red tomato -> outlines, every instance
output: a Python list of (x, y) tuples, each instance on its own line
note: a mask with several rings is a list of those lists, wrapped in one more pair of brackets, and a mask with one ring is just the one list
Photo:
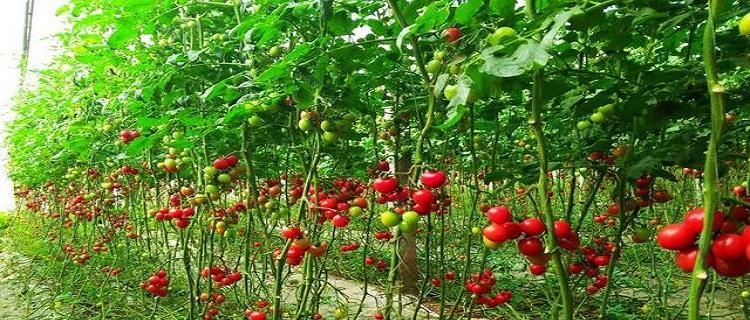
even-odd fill
[[(703, 220), (704, 212), (703, 208), (697, 208), (692, 210), (687, 213), (684, 219), (684, 224), (691, 230), (696, 233), (701, 233), (703, 226)], [(717, 210), (714, 215), (713, 226), (713, 231), (719, 230), (723, 221), (723, 214)]]
[(541, 219), (532, 217), (522, 220), (519, 224), (522, 232), (528, 236), (536, 236), (542, 234), (546, 229), (544, 224)]
[(443, 35), (448, 43), (452, 43), (458, 40), (462, 35), (460, 29), (456, 27), (452, 27), (444, 30)]
[(398, 186), (398, 182), (395, 177), (390, 177), (382, 178), (378, 177), (373, 183), (373, 188), (377, 191), (381, 193), (390, 193), (396, 190)]
[(419, 190), (413, 193), (412, 195), (412, 199), (418, 204), (422, 206), (429, 207), (430, 207), (434, 200), (435, 199), (433, 193), (428, 189), (422, 189), (424, 190)]
[(526, 256), (536, 256), (541, 254), (545, 251), (541, 240), (535, 237), (529, 237), (527, 238), (523, 238), (518, 241), (518, 249), (520, 253)]
[(670, 250), (679, 250), (687, 248), (693, 245), (697, 238), (697, 233), (692, 231), (691, 229), (684, 224), (671, 224), (662, 228), (657, 234), (657, 242), (662, 248)]
[(423, 172), (420, 178), (421, 182), (428, 188), (438, 188), (444, 185), (446, 178), (445, 173), (441, 171), (432, 170), (428, 170)]
[(565, 220), (558, 220), (554, 222), (554, 231), (555, 237), (562, 238), (566, 238), (572, 234), (573, 234), (572, 228), (569, 222)]
[(719, 259), (731, 260), (736, 259), (743, 257), (746, 247), (746, 243), (740, 235), (734, 234), (728, 233), (730, 234), (722, 234), (717, 237), (714, 241), (711, 249), (713, 254)]
[(488, 219), (492, 222), (498, 224), (502, 224), (507, 222), (512, 221), (512, 215), (510, 211), (507, 207), (503, 206), (493, 207), (488, 210), (486, 214)]
[(546, 269), (545, 265), (541, 265), (532, 264), (529, 268), (530, 272), (534, 275), (541, 275), (545, 273)]
[(743, 257), (743, 258), (732, 260), (718, 259), (718, 258), (714, 260), (713, 266), (717, 273), (722, 276), (727, 277), (739, 277), (747, 274), (750, 269), (750, 261)]

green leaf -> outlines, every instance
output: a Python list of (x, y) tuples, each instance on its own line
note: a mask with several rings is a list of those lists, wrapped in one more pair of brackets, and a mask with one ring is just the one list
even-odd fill
[(120, 48), (124, 47), (127, 43), (137, 37), (138, 33), (132, 26), (128, 25), (124, 25), (117, 28), (108, 39), (107, 42), (110, 47), (114, 49)]
[(465, 105), (468, 99), (473, 83), (472, 79), (463, 73), (459, 78), (457, 82), (457, 86), (458, 88), (457, 93), (450, 101), (448, 107), (449, 109), (454, 106)]
[(167, 118), (153, 118), (146, 117), (142, 118), (138, 118), (138, 126), (145, 129), (157, 126), (168, 123), (169, 119)]
[(512, 15), (515, 7), (516, 1), (512, 0), (490, 0), (489, 5), (490, 11), (503, 17), (508, 17)]
[(69, 11), (70, 9), (70, 5), (66, 4), (66, 5), (61, 6), (55, 11), (55, 15), (58, 16), (59, 16)]
[(410, 35), (411, 31), (415, 26), (416, 25), (410, 25), (405, 28), (404, 27), (398, 35), (396, 41), (396, 48), (397, 48), (401, 51), (404, 39), (406, 36)]
[(460, 122), (463, 117), (467, 112), (467, 108), (463, 105), (459, 105), (448, 109), (446, 114), (447, 119), (441, 124), (435, 127), (441, 131), (445, 131), (453, 127)]
[(470, 0), (460, 5), (456, 10), (455, 15), (455, 20), (459, 23), (464, 25), (468, 25), (475, 20), (477, 14), (482, 8), (484, 4), (483, 0)]
[[(435, 1), (426, 7), (425, 11), (416, 19), (414, 24), (415, 26), (414, 33), (422, 33), (431, 31), (440, 26), (447, 21), (450, 13), (447, 6), (445, 5), (444, 1)], [(481, 2), (483, 0), (477, 0)]]
[(250, 112), (245, 106), (245, 104), (235, 104), (230, 110), (224, 117), (223, 122), (224, 124), (234, 126), (248, 118), (250, 116)]
[(152, 136), (145, 137), (141, 136), (141, 137), (135, 139), (128, 144), (124, 152), (128, 155), (136, 155), (142, 153), (149, 148), (155, 145), (155, 143), (159, 140), (160, 136), (156, 135), (150, 135)]
[(443, 90), (446, 85), (449, 78), (449, 74), (443, 73), (437, 77), (433, 93), (436, 97), (440, 97)]
[(544, 66), (550, 58), (550, 55), (545, 51), (544, 46), (536, 42), (531, 41), (520, 45), (511, 56), (505, 57), (496, 57), (494, 54), (495, 48), (491, 48), (485, 49), (482, 53), (485, 59), (485, 63), (480, 67), (480, 71), (486, 73), (499, 77), (512, 77), (520, 75), (530, 70)]
[(546, 21), (545, 26), (552, 22), (552, 25), (543, 38), (541, 42), (543, 46), (548, 46), (552, 45), (557, 38), (561, 30), (572, 16), (579, 14), (582, 12), (579, 7), (574, 7), (569, 10), (561, 12), (555, 15), (552, 21)]

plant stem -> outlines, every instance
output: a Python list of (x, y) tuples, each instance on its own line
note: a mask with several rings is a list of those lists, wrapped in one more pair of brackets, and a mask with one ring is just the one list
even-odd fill
[(719, 80), (716, 68), (715, 43), (715, 33), (714, 18), (719, 6), (718, 0), (709, 0), (709, 14), (706, 21), (703, 38), (703, 54), (708, 92), (710, 97), (711, 117), (711, 133), (704, 167), (703, 202), (704, 215), (703, 222), (703, 228), (699, 240), (699, 249), (690, 285), (688, 305), (688, 320), (698, 320), (700, 312), (701, 289), (708, 275), (705, 264), (707, 253), (711, 243), (712, 230), (714, 215), (719, 199), (717, 160), (718, 147), (723, 121), (723, 112), (724, 106), (723, 95), (724, 89)]

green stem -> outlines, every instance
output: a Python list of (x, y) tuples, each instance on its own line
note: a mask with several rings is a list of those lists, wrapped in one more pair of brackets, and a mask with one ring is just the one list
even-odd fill
[(703, 41), (703, 52), (708, 93), (710, 97), (711, 115), (711, 133), (704, 167), (703, 204), (704, 213), (703, 228), (699, 240), (699, 249), (690, 285), (688, 305), (688, 320), (695, 320), (699, 319), (700, 309), (701, 289), (708, 275), (705, 263), (708, 250), (711, 244), (712, 229), (715, 211), (719, 200), (719, 194), (717, 160), (718, 147), (723, 121), (723, 112), (724, 106), (723, 95), (724, 89), (719, 80), (716, 68), (715, 43), (715, 33), (714, 18), (719, 6), (718, 0), (709, 0), (709, 13), (704, 30)]

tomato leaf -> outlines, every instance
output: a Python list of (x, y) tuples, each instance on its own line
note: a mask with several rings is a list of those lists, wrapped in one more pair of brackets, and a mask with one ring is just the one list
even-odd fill
[(485, 63), (480, 67), (480, 71), (486, 73), (499, 77), (512, 77), (520, 75), (530, 70), (544, 66), (551, 57), (545, 50), (543, 45), (533, 41), (528, 41), (527, 43), (519, 45), (511, 56), (502, 57), (498, 57), (493, 53), (497, 50), (493, 48), (486, 49), (481, 53), (485, 59)]
[(456, 10), (454, 18), (459, 23), (463, 25), (469, 25), (473, 21), (474, 21), (477, 14), (482, 8), (484, 4), (483, 0), (470, 0), (461, 4)]

